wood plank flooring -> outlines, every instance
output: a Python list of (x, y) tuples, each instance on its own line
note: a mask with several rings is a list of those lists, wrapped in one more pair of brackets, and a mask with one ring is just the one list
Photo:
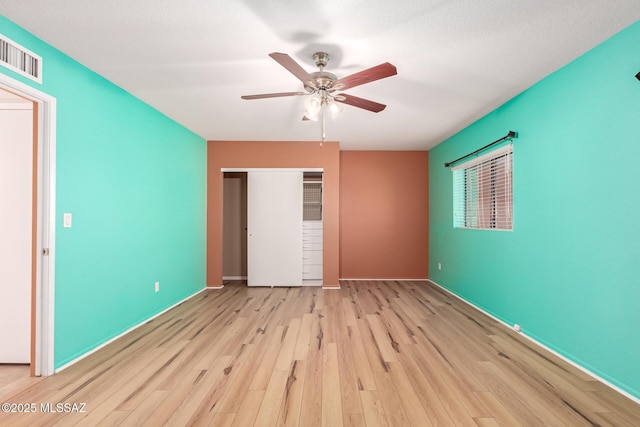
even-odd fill
[(640, 426), (640, 406), (538, 347), (507, 328), (427, 282), (392, 282), (342, 281), (340, 290), (323, 290), (319, 288), (250, 288), (238, 283), (229, 283), (221, 290), (207, 290), (52, 377), (18, 382), (11, 392), (4, 384), (0, 403), (33, 404), (34, 413), (0, 413), (0, 425), (33, 426), (187, 426), (542, 426)]

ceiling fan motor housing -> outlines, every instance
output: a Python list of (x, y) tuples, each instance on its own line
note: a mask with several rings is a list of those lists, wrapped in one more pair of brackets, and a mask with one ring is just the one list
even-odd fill
[(310, 73), (310, 74), (313, 79), (305, 85), (305, 89), (310, 92), (313, 92), (319, 90), (328, 90), (332, 89), (332, 85), (337, 79), (336, 75), (329, 72), (321, 71)]
[(313, 55), (313, 59), (320, 70), (320, 71), (309, 73), (312, 78), (312, 80), (304, 84), (305, 89), (310, 93), (323, 90), (329, 91), (332, 87), (334, 82), (337, 80), (337, 76), (333, 73), (325, 72), (323, 69), (327, 64), (330, 58), (328, 53), (322, 52), (317, 52)]
[(321, 68), (326, 66), (330, 58), (329, 54), (324, 52), (316, 52), (313, 56), (313, 60), (315, 61), (316, 65), (317, 66)]

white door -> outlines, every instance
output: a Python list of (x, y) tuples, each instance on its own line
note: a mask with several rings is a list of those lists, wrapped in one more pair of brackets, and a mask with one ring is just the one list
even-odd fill
[(248, 171), (247, 197), (248, 233), (247, 262), (248, 286), (300, 286), (302, 282), (302, 241), (303, 173), (299, 171), (265, 171)]
[(32, 102), (24, 103), (0, 103), (0, 363), (30, 363), (31, 316), (32, 226), (33, 143)]

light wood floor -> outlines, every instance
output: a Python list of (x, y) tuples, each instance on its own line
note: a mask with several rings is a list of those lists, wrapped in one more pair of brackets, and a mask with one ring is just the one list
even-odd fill
[[(427, 282), (344, 282), (340, 291), (315, 288), (250, 288), (234, 283), (221, 290), (207, 290), (56, 375), (24, 384), (2, 397), (2, 402), (37, 404), (37, 413), (14, 414), (0, 413), (0, 425), (157, 426), (161, 425), (264, 426), (501, 426), (640, 426), (640, 406), (543, 350)], [(85, 409), (83, 413), (42, 413), (40, 404), (68, 403), (68, 409)]]

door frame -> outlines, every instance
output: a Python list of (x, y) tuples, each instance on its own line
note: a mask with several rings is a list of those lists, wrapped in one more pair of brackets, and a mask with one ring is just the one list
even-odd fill
[(35, 223), (35, 247), (33, 251), (32, 274), (33, 280), (31, 286), (31, 376), (46, 376), (54, 374), (54, 300), (55, 278), (55, 203), (56, 105), (56, 99), (41, 91), (1, 73), (0, 74), (0, 88), (16, 94), (34, 102), (38, 117), (34, 125), (34, 144), (37, 150), (37, 170), (34, 175), (37, 192), (34, 209)]

